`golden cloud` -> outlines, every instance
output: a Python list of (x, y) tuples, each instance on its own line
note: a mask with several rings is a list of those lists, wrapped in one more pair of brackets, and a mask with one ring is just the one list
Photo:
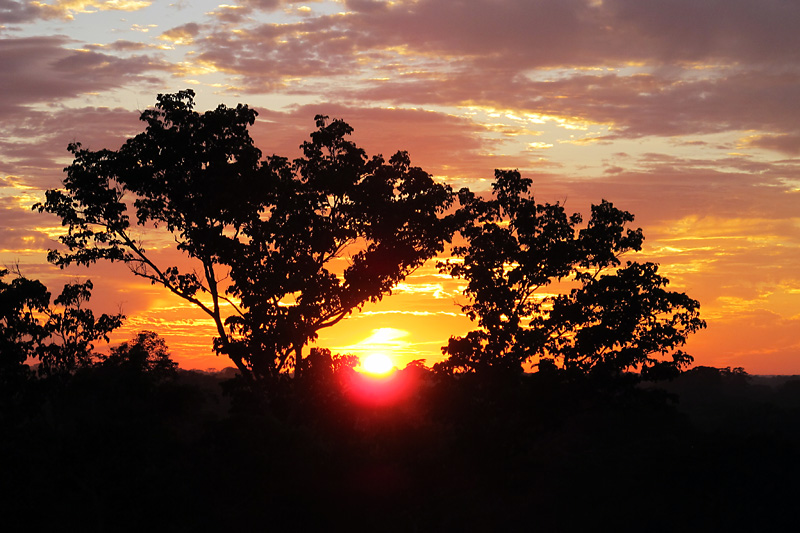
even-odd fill
[(44, 14), (45, 18), (61, 18), (70, 20), (74, 18), (74, 13), (93, 13), (99, 11), (137, 11), (148, 7), (152, 4), (152, 0), (59, 0), (51, 4), (35, 1), (31, 2), (31, 4), (41, 9)]
[(184, 46), (192, 44), (194, 41), (194, 37), (199, 33), (200, 27), (197, 23), (191, 23), (185, 25), (179, 26), (163, 32), (158, 38), (160, 40), (165, 41), (177, 46)]

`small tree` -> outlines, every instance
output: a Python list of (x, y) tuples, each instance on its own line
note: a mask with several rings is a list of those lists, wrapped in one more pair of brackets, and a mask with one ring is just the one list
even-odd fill
[[(302, 146), (304, 156), (291, 163), (279, 155), (262, 159), (247, 130), (258, 114), (247, 106), (219, 107), (201, 114), (194, 111), (192, 90), (158, 96), (156, 107), (141, 114), (147, 129), (116, 150), (89, 151), (74, 143), (68, 147), (76, 159), (66, 170), (63, 190), (47, 190), (45, 202), (34, 207), (58, 215), (68, 230), (60, 239), (67, 251), (51, 251), (48, 258), (57, 265), (90, 264), (103, 260), (126, 262), (134, 274), (162, 286), (204, 311), (216, 324), (215, 350), (229, 356), (246, 377), (267, 378), (292, 370), (301, 374), (304, 366), (303, 346), (316, 338), (320, 329), (332, 326), (367, 302), (379, 301), (399, 281), (441, 250), (452, 233), (443, 211), (452, 203), (452, 191), (412, 165), (407, 154), (400, 151), (387, 161), (379, 156), (371, 157), (346, 138), (353, 130), (346, 122), (316, 116), (317, 129)], [(131, 216), (135, 217), (136, 225), (164, 229), (172, 235), (177, 250), (194, 263), (193, 269), (162, 263), (135, 234)]]
[(103, 366), (123, 369), (151, 377), (156, 381), (164, 381), (174, 379), (177, 375), (177, 364), (172, 359), (165, 340), (156, 333), (151, 331), (141, 331), (131, 340), (111, 349), (111, 353), (103, 360)]
[(49, 305), (50, 295), (45, 286), (37, 280), (29, 280), (19, 275), (8, 283), (3, 279), (10, 273), (7, 269), (0, 269), (0, 386), (5, 387), (30, 373), (25, 361), (37, 355), (37, 346), (47, 334), (39, 319)]
[[(462, 260), (439, 263), (442, 271), (467, 280), (465, 292), (472, 302), (462, 307), (465, 313), (481, 327), (462, 337), (453, 337), (442, 351), (450, 357), (436, 366), (439, 371), (452, 372), (521, 371), (523, 363), (538, 364), (541, 370), (557, 367), (570, 374), (616, 375), (636, 368), (648, 379), (671, 374), (691, 364), (692, 358), (680, 349), (689, 334), (706, 326), (699, 316), (699, 303), (684, 294), (665, 290), (668, 281), (653, 263), (620, 262), (624, 253), (640, 250), (644, 239), (641, 229), (626, 229), (626, 224), (633, 221), (633, 216), (606, 201), (593, 206), (590, 221), (581, 229), (577, 229), (583, 218), (578, 214), (567, 215), (562, 205), (537, 204), (529, 191), (532, 182), (515, 171), (496, 171), (492, 199), (484, 200), (464, 189), (459, 193), (465, 245), (454, 248), (453, 255)], [(551, 293), (542, 295), (545, 286)]]
[(0, 272), (0, 358), (4, 374), (19, 372), (28, 358), (39, 358), (38, 373), (43, 376), (69, 373), (92, 364), (97, 357), (94, 351), (94, 343), (101, 339), (108, 342), (110, 333), (122, 325), (123, 315), (102, 315), (96, 319), (91, 309), (83, 306), (91, 298), (92, 283), (88, 280), (84, 283), (67, 283), (51, 307), (51, 295), (40, 281), (26, 279), (17, 272), (17, 277), (9, 284), (1, 280), (9, 273), (3, 268)]
[(109, 334), (121, 326), (124, 315), (120, 314), (112, 315), (103, 314), (96, 318), (92, 310), (83, 305), (91, 299), (92, 282), (88, 280), (83, 283), (67, 283), (61, 293), (53, 302), (62, 309), (48, 307), (45, 311), (47, 320), (44, 326), (47, 334), (47, 340), (42, 341), (37, 351), (40, 362), (39, 373), (43, 375), (49, 375), (73, 372), (78, 369), (87, 367), (94, 363), (98, 357), (94, 350), (95, 344), (99, 339), (109, 343)]

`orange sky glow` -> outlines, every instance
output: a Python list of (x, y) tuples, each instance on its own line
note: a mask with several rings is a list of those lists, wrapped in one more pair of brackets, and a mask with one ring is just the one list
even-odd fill
[[(568, 211), (588, 214), (590, 205), (604, 198), (633, 213), (647, 240), (637, 259), (657, 262), (673, 288), (698, 299), (709, 328), (691, 337), (686, 347), (699, 365), (743, 367), (753, 374), (800, 374), (800, 105), (800, 3), (777, 0), (727, 0), (643, 2), (639, 0), (394, 0), (330, 0), (324, 1), (256, 0), (151, 2), (146, 0), (0, 0), (0, 266), (18, 265), (24, 276), (42, 280), (56, 294), (65, 281), (91, 279), (96, 284), (91, 306), (97, 312), (124, 312), (129, 318), (113, 338), (118, 343), (147, 328), (164, 336), (175, 358), (183, 368), (224, 368), (229, 362), (212, 354), (213, 324), (192, 306), (133, 276), (120, 264), (58, 270), (45, 261), (62, 228), (54, 217), (30, 211), (46, 189), (59, 187), (70, 141), (91, 149), (114, 148), (143, 129), (137, 118), (162, 93), (194, 88), (198, 110), (246, 102), (260, 113), (251, 132), (263, 153), (294, 157), (314, 127), (316, 113), (344, 119), (355, 128), (353, 138), (369, 155), (407, 150), (414, 164), (455, 187), (487, 192), (496, 168), (515, 168), (531, 179), (539, 202), (565, 202)], [(388, 355), (398, 368), (417, 358), (436, 363), (449, 336), (464, 334), (474, 327), (460, 312), (462, 282), (439, 274), (432, 260), (394, 288), (393, 294), (321, 332), (317, 344), (340, 353)], [(170, 242), (148, 235), (158, 252), (168, 256)]]

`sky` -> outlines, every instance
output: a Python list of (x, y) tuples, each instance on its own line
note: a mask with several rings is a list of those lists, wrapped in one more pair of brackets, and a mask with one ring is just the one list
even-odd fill
[[(67, 144), (77, 140), (89, 149), (115, 148), (143, 129), (138, 117), (160, 94), (193, 88), (198, 110), (246, 102), (260, 113), (251, 133), (263, 153), (294, 157), (313, 128), (316, 113), (346, 120), (355, 130), (352, 138), (371, 155), (407, 150), (414, 164), (457, 188), (487, 191), (496, 168), (512, 168), (533, 179), (537, 201), (565, 203), (568, 211), (586, 213), (604, 198), (633, 213), (646, 238), (644, 251), (628, 259), (656, 261), (675, 289), (698, 299), (709, 328), (691, 337), (686, 347), (698, 365), (743, 367), (753, 374), (800, 374), (800, 31), (800, 2), (785, 0), (401, 0), (290, 1), (286, 0), (168, 1), (130, 0), (0, 0), (0, 265), (17, 265), (26, 277), (43, 280), (54, 293), (66, 281), (92, 279), (96, 289), (90, 306), (97, 312), (124, 312), (129, 318), (114, 340), (120, 342), (147, 328), (164, 336), (176, 360), (185, 368), (222, 368), (230, 364), (211, 352), (212, 326), (199, 312), (115, 264), (59, 271), (46, 263), (46, 250), (56, 246), (59, 220), (30, 210), (46, 189), (59, 187), (68, 158)], [(416, 358), (436, 363), (448, 338), (474, 328), (460, 312), (462, 282), (439, 275), (431, 261), (395, 288), (393, 294), (321, 334), (318, 344), (339, 353), (388, 353), (399, 367)]]

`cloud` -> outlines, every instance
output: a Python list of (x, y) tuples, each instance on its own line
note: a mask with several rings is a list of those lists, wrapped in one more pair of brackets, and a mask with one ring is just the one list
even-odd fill
[(291, 6), (300, 3), (302, 4), (317, 3), (323, 0), (240, 0), (240, 4), (249, 8), (268, 12), (273, 11), (285, 6)]
[[(13, 196), (9, 197), (3, 196), (0, 200), (0, 219), (4, 228), (0, 235), (0, 252), (6, 257), (17, 258), (25, 254), (38, 253), (52, 243), (46, 229), (40, 227), (43, 220), (30, 210), (33, 203), (31, 196)], [(0, 268), (9, 266), (0, 264)]]
[(194, 39), (199, 33), (201, 29), (200, 25), (192, 22), (178, 26), (162, 33), (159, 37), (160, 40), (166, 41), (175, 45), (188, 45), (192, 44)]
[(776, 62), (798, 59), (800, 40), (793, 23), (800, 17), (800, 7), (796, 3), (774, 0), (759, 2), (744, 0), (694, 2), (687, 0), (643, 4), (635, 0), (608, 0), (601, 2), (582, 0), (509, 0), (502, 2), (487, 0), (472, 0), (467, 10), (459, 0), (408, 0), (393, 2), (388, 9), (375, 9), (374, 4), (366, 2), (348, 2), (351, 12), (351, 26), (373, 39), (380, 38), (385, 44), (404, 45), (420, 52), (474, 57), (520, 68), (620, 65), (637, 61), (653, 62), (665, 65), (687, 62)]
[(565, 74), (558, 79), (535, 81), (525, 77), (502, 72), (469, 70), (436, 77), (424, 75), (402, 76), (355, 91), (361, 99), (390, 102), (394, 104), (467, 106), (476, 104), (497, 109), (565, 118), (570, 122), (608, 125), (611, 129), (607, 139), (652, 136), (669, 136), (753, 130), (800, 133), (800, 111), (790, 104), (800, 96), (800, 73), (773, 74), (759, 70), (744, 72), (732, 72), (721, 78), (695, 80), (678, 78), (665, 78), (649, 74), (623, 75), (619, 73), (586, 74), (581, 72)]
[(800, 373), (800, 318), (786, 318), (766, 309), (757, 309), (752, 311), (744, 312), (723, 322), (711, 322), (706, 330), (697, 334), (693, 340), (693, 355), (704, 364), (718, 366), (744, 367), (750, 374), (773, 374), (777, 373), (794, 374)]
[(57, 0), (53, 3), (48, 3), (35, 1), (31, 1), (30, 4), (39, 8), (42, 18), (60, 18), (69, 20), (73, 19), (75, 14), (82, 13), (93, 13), (99, 11), (124, 11), (128, 12), (140, 10), (150, 6), (153, 2), (150, 0)]
[(126, 139), (142, 129), (138, 112), (120, 108), (87, 107), (57, 109), (50, 111), (42, 111), (25, 109), (5, 117), (0, 140), (0, 174), (19, 176), (20, 185), (44, 189), (58, 187), (63, 175), (62, 170), (70, 160), (67, 145), (72, 142), (80, 142), (87, 148), (96, 150), (103, 148), (117, 149)]
[(349, 345), (333, 347), (334, 352), (355, 354), (363, 357), (374, 353), (389, 354), (396, 356), (410, 353), (414, 353), (414, 348), (413, 343), (408, 340), (410, 334), (407, 330), (389, 327), (380, 327), (372, 330), (369, 336)]
[(138, 42), (127, 40), (118, 40), (111, 43), (105, 44), (89, 43), (84, 45), (83, 48), (93, 50), (101, 50), (123, 52), (135, 52), (149, 49), (153, 49), (155, 45), (142, 42)]
[(31, 22), (43, 16), (43, 10), (40, 6), (30, 2), (13, 0), (0, 0), (0, 24), (19, 23), (26, 23)]
[(210, 17), (215, 20), (222, 23), (233, 24), (240, 23), (248, 19), (249, 15), (253, 12), (253, 9), (242, 5), (235, 5), (224, 4), (218, 5), (215, 10), (205, 13)]
[(272, 11), (277, 9), (287, 2), (283, 0), (241, 0), (240, 2), (242, 5), (252, 9), (257, 9), (265, 11)]
[[(436, 112), (413, 109), (352, 106), (323, 101), (318, 103), (295, 106), (286, 111), (259, 109), (260, 115), (253, 129), (253, 135), (258, 146), (267, 154), (274, 153), (292, 158), (300, 155), (299, 146), (314, 129), (313, 117), (318, 114), (345, 120), (354, 128), (353, 140), (371, 155), (382, 154), (387, 158), (400, 150), (409, 152), (413, 165), (421, 167), (430, 173), (450, 181), (491, 177), (495, 168), (530, 166), (530, 159), (525, 156), (499, 154), (503, 142), (489, 136), (492, 132), (483, 125), (466, 118)], [(463, 186), (462, 181), (453, 186)]]
[(51, 103), (57, 100), (74, 97), (84, 93), (102, 91), (139, 82), (159, 83), (157, 79), (146, 75), (152, 72), (170, 72), (170, 67), (158, 58), (146, 55), (139, 55), (123, 58), (88, 49), (71, 49), (72, 40), (60, 36), (11, 38), (0, 40), (0, 62), (4, 67), (3, 75), (0, 79), (0, 90), (4, 94), (0, 104), (0, 117), (17, 107), (42, 102)]
[(260, 13), (270, 13), (278, 10), (283, 7), (286, 12), (293, 12), (302, 16), (309, 16), (312, 10), (306, 6), (302, 6), (293, 10), (290, 6), (299, 3), (305, 4), (317, 2), (321, 0), (240, 0), (236, 5), (224, 4), (219, 5), (212, 11), (206, 14), (219, 21), (230, 24), (241, 23), (252, 19), (255, 14)]
[(795, 134), (765, 134), (746, 137), (743, 140), (744, 145), (771, 150), (790, 155), (800, 155), (800, 132)]
[(72, 41), (64, 37), (49, 37), (30, 37), (0, 40), (0, 61), (4, 66), (4, 76), (0, 77), (0, 89), (4, 96), (0, 103), (0, 173), (23, 176), (26, 183), (53, 187), (58, 184), (65, 161), (67, 144), (77, 140), (89, 147), (115, 147), (138, 129), (138, 113), (123, 109), (61, 107), (59, 101), (135, 84), (160, 84), (159, 79), (149, 76), (155, 72), (169, 72), (170, 67), (154, 56), (138, 55), (122, 58), (89, 48), (81, 49), (67, 48)]
[(240, 90), (246, 92), (267, 92), (289, 85), (288, 78), (343, 76), (351, 74), (358, 69), (354, 48), (347, 34), (332, 28), (322, 29), (318, 36), (313, 25), (306, 27), (302, 25), (277, 25), (269, 24), (250, 29), (243, 29), (233, 33), (224, 28), (212, 33), (200, 42), (197, 60), (212, 65), (216, 70), (239, 76)]
[[(761, 3), (743, 0), (699, 2), (677, 1), (643, 5), (634, 1), (611, 0), (600, 3), (583, 1), (475, 0), (467, 10), (456, 0), (380, 2), (346, 1), (347, 13), (304, 17), (295, 22), (245, 25), (233, 31), (223, 26), (198, 41), (196, 61), (233, 77), (236, 91), (255, 94), (281, 91), (301, 95), (325, 91), (334, 100), (387, 103), (399, 106), (474, 106), (538, 114), (609, 127), (609, 139), (743, 131), (800, 136), (800, 110), (793, 104), (800, 96), (800, 36), (790, 21), (800, 20), (800, 4), (771, 0)], [(279, 4), (271, 1), (261, 7), (273, 9)]]

